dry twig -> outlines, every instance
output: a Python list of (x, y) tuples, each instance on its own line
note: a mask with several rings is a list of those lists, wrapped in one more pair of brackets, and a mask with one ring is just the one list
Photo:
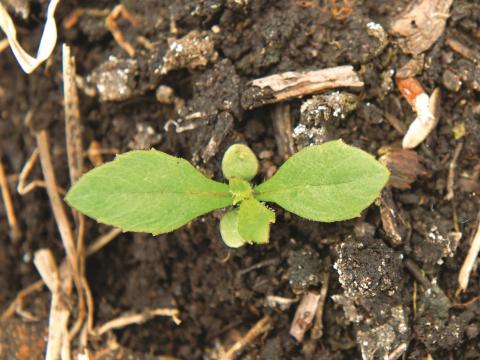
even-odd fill
[(2, 161), (0, 160), (0, 186), (2, 194), (3, 201), (5, 206), (7, 218), (8, 223), (10, 227), (10, 234), (13, 241), (17, 241), (20, 238), (21, 234), (20, 228), (16, 217), (11, 195), (10, 193), (9, 186), (5, 173)]
[(223, 354), (221, 360), (232, 360), (236, 358), (244, 348), (258, 337), (269, 330), (272, 324), (271, 318), (267, 315), (257, 322), (248, 332)]
[(320, 297), (318, 302), (318, 306), (316, 311), (313, 326), (311, 332), (312, 339), (320, 339), (323, 335), (323, 317), (324, 307), (329, 287), (329, 273), (324, 271), (323, 276), (322, 286), (320, 292)]
[(164, 316), (171, 317), (175, 324), (179, 325), (182, 322), (179, 318), (179, 313), (178, 309), (166, 308), (157, 308), (159, 309), (148, 310), (138, 314), (127, 315), (119, 317), (108, 322), (100, 326), (92, 332), (96, 335), (100, 336), (111, 330), (116, 329), (122, 328), (134, 324), (140, 324), (145, 322), (155, 317), (160, 316)]
[(242, 107), (245, 109), (250, 109), (262, 106), (266, 104), (276, 103), (304, 96), (335, 88), (344, 87), (361, 88), (364, 84), (357, 75), (352, 66), (339, 66), (320, 70), (304, 72), (287, 72), (268, 76), (251, 81), (244, 92), (242, 98)]
[(459, 273), (458, 278), (459, 285), (461, 291), (466, 291), (471, 273), (480, 251), (480, 212), (477, 218), (478, 221), (477, 228), (468, 252), (464, 262)]

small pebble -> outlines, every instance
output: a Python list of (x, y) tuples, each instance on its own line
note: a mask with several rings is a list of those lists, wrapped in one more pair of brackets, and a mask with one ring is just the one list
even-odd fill
[(460, 90), (462, 83), (459, 76), (449, 70), (446, 70), (443, 74), (442, 79), (443, 85), (449, 90), (454, 92), (458, 92)]

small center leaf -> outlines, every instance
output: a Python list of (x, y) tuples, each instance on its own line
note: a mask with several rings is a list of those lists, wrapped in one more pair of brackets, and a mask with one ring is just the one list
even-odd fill
[(231, 178), (229, 181), (229, 190), (233, 197), (233, 205), (237, 204), (242, 201), (252, 197), (252, 188), (249, 182), (246, 181), (242, 179), (236, 178)]
[(275, 213), (257, 200), (252, 198), (242, 201), (239, 206), (238, 225), (238, 232), (242, 238), (249, 242), (259, 244), (268, 243), (270, 228), (270, 223), (275, 223)]

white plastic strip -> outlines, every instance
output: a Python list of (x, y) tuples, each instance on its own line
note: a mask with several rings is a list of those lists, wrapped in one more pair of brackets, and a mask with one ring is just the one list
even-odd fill
[(51, 0), (48, 7), (47, 14), (47, 18), (36, 57), (30, 56), (22, 47), (17, 40), (16, 29), (14, 24), (10, 16), (4, 6), (0, 2), (0, 28), (6, 33), (9, 43), (14, 55), (22, 69), (27, 73), (31, 73), (43, 62), (49, 58), (56, 44), (57, 38), (57, 29), (54, 16), (56, 8), (60, 0)]

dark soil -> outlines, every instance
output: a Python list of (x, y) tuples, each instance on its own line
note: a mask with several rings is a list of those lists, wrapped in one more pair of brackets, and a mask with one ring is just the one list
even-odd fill
[[(222, 242), (218, 228), (218, 214), (205, 216), (170, 234), (158, 236), (125, 233), (88, 259), (86, 269), (95, 304), (95, 324), (101, 324), (123, 314), (152, 308), (174, 306), (180, 308), (182, 324), (177, 326), (168, 318), (158, 318), (113, 332), (121, 348), (113, 358), (147, 359), (167, 355), (182, 359), (212, 358), (220, 345), (227, 348), (266, 314), (274, 320), (270, 330), (246, 347), (241, 359), (350, 359), (385, 358), (402, 343), (409, 344), (403, 359), (425, 359), (429, 353), (435, 359), (480, 359), (480, 300), (462, 308), (450, 306), (480, 296), (480, 273), (473, 271), (467, 292), (456, 297), (457, 277), (475, 229), (479, 209), (480, 97), (480, 59), (466, 59), (446, 45), (446, 36), (459, 38), (480, 54), (480, 5), (477, 0), (454, 0), (445, 32), (424, 55), (425, 65), (417, 76), (430, 94), (436, 86), (442, 88), (441, 119), (433, 133), (415, 150), (425, 170), (409, 189), (389, 189), (391, 205), (402, 219), (398, 225), (401, 238), (397, 243), (383, 226), (379, 205), (372, 205), (359, 219), (331, 224), (312, 223), (274, 207), (277, 216), (268, 245), (229, 249)], [(116, 148), (119, 152), (152, 147), (189, 160), (215, 179), (222, 181), (220, 162), (225, 149), (234, 142), (246, 142), (262, 160), (259, 182), (284, 162), (276, 146), (271, 105), (247, 111), (241, 107), (242, 91), (249, 80), (280, 72), (318, 69), (347, 64), (353, 65), (365, 82), (365, 89), (347, 92), (356, 99), (355, 106), (345, 110), (344, 118), (327, 121), (319, 142), (338, 137), (375, 155), (382, 146), (401, 147), (402, 136), (387, 119), (385, 113), (395, 116), (405, 127), (416, 117), (394, 84), (392, 74), (409, 60), (391, 35), (384, 44), (366, 33), (366, 24), (373, 21), (388, 28), (389, 20), (409, 3), (405, 0), (322, 1), (266, 0), (147, 0), (122, 2), (142, 23), (137, 29), (121, 18), (120, 29), (137, 51), (132, 59), (120, 48), (104, 25), (104, 18), (84, 16), (70, 30), (60, 27), (58, 44), (51, 59), (29, 76), (21, 71), (9, 49), (0, 55), (0, 155), (8, 175), (18, 174), (36, 146), (34, 131), (48, 129), (57, 179), (63, 188), (69, 187), (64, 128), (61, 43), (69, 43), (77, 61), (77, 73), (86, 80), (86, 90), (104, 82), (118, 81), (106, 93), (90, 96), (79, 90), (85, 150), (94, 139), (104, 148)], [(23, 235), (15, 241), (10, 238), (4, 207), (0, 205), (0, 306), (5, 309), (19, 291), (39, 278), (32, 261), (35, 250), (47, 247), (62, 261), (63, 248), (45, 190), (37, 189), (22, 197), (16, 193), (16, 178), (10, 177), (15, 209)], [(321, 288), (323, 272), (329, 272), (330, 282), (324, 313), (324, 334), (316, 341), (308, 336), (299, 344), (288, 333), (298, 303), (282, 309), (269, 306), (266, 299), (269, 294), (290, 299)], [(4, 359), (23, 358), (14, 350), (22, 346), (8, 337), (18, 331), (44, 339), (50, 296), (46, 289), (26, 301), (25, 307), (40, 319), (28, 327), (18, 316), (0, 327), (0, 357)], [(22, 42), (34, 52), (46, 11), (46, 1), (33, 1), (28, 19), (15, 18)], [(56, 17), (59, 24), (78, 7), (112, 9), (117, 1), (61, 1)], [(456, 168), (454, 200), (446, 200), (448, 167), (458, 142), (464, 142)], [(289, 102), (293, 125), (322, 126), (301, 116), (299, 107), (312, 96)], [(86, 238), (87, 244), (110, 228), (88, 219)], [(170, 52), (186, 37), (201, 59)], [(44, 358), (35, 338), (29, 348), (26, 359)], [(424, 280), (423, 284), (404, 266), (407, 260), (417, 265)], [(341, 4), (352, 9), (342, 20), (333, 16)], [(187, 130), (176, 134), (174, 126), (164, 126), (171, 118)], [(90, 344), (95, 350), (105, 347), (107, 336)], [(141, 35), (150, 41), (150, 50), (136, 40)], [(42, 172), (37, 164), (30, 178), (41, 178)], [(456, 229), (463, 235), (458, 245), (452, 235)], [(453, 130), (464, 127), (464, 135), (456, 139)], [(173, 88), (173, 95), (166, 97), (162, 86)], [(119, 71), (128, 71), (124, 81), (116, 79)]]

